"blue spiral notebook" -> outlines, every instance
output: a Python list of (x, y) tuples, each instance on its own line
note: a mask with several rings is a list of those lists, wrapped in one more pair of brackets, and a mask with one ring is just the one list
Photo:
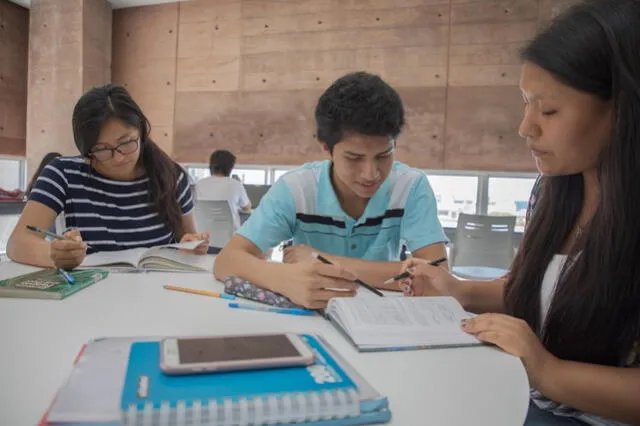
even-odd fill
[(316, 363), (310, 366), (183, 376), (166, 376), (160, 369), (160, 342), (140, 342), (132, 344), (121, 401), (124, 425), (134, 425), (176, 424), (183, 425), (247, 425), (295, 423), (315, 426), (324, 425), (356, 425), (388, 422), (390, 415), (386, 398), (362, 402), (358, 387), (317, 338), (304, 334), (303, 338), (316, 354)]

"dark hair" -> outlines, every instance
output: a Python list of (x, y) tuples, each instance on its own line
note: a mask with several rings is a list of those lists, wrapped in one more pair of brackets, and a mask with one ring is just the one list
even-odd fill
[(57, 158), (62, 156), (62, 154), (55, 152), (48, 152), (42, 159), (31, 179), (29, 183), (25, 192), (25, 196), (29, 196), (32, 190), (35, 183), (45, 167), (52, 161)]
[(78, 149), (83, 156), (89, 157), (91, 150), (97, 143), (101, 129), (106, 122), (111, 119), (118, 119), (127, 125), (139, 129), (140, 137), (140, 154), (139, 161), (144, 169), (149, 180), (149, 202), (152, 203), (161, 220), (173, 231), (176, 239), (180, 239), (184, 232), (182, 224), (182, 211), (178, 201), (179, 196), (177, 183), (182, 169), (163, 151), (149, 137), (151, 127), (148, 120), (126, 89), (120, 86), (108, 84), (104, 86), (93, 88), (86, 92), (79, 100), (74, 108), (72, 122), (74, 139)]
[(209, 162), (209, 166), (211, 174), (220, 173), (227, 177), (231, 174), (236, 162), (236, 156), (229, 151), (225, 150), (216, 150), (211, 154)]
[(555, 253), (559, 253), (577, 221), (583, 201), (583, 178), (581, 174), (568, 176), (545, 176), (541, 178), (541, 192), (519, 251), (515, 259), (505, 293), (505, 305), (508, 313), (524, 319), (539, 333), (546, 347), (554, 354), (563, 359), (608, 365), (620, 365), (640, 335), (640, 195), (637, 182), (640, 165), (640, 127), (637, 122), (640, 116), (640, 57), (637, 50), (640, 45), (640, 0), (587, 0), (569, 9), (524, 48), (522, 58), (548, 71), (564, 84), (612, 103), (613, 111), (613, 127), (609, 143), (599, 156), (598, 173), (600, 188), (599, 205), (586, 231), (573, 247), (561, 273), (545, 324), (540, 323), (540, 289), (546, 267)]
[(319, 98), (315, 111), (315, 115), (317, 127), (317, 139), (327, 145), (330, 150), (348, 134), (360, 134), (376, 136), (388, 136), (394, 139), (399, 135), (404, 125), (404, 110), (402, 100), (396, 91), (378, 76), (361, 71), (348, 74), (335, 81)]

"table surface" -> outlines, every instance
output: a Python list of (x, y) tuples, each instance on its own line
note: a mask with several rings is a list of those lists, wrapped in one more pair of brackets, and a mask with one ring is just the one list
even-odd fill
[[(106, 279), (63, 300), (0, 299), (0, 424), (13, 426), (34, 425), (45, 411), (72, 368), (72, 361), (83, 344), (96, 337), (185, 335), (213, 335), (258, 332), (309, 332), (321, 334), (380, 392), (389, 398), (392, 415), (391, 425), (468, 425), (515, 426), (523, 423), (527, 412), (529, 396), (528, 380), (520, 360), (492, 347), (481, 347), (394, 352), (359, 353), (322, 317), (302, 317), (263, 312), (229, 309), (225, 300), (164, 290), (162, 286), (168, 284), (217, 291), (222, 291), (222, 285), (209, 274), (145, 273), (112, 274)], [(21, 264), (5, 263), (0, 266), (0, 280), (34, 270)]]

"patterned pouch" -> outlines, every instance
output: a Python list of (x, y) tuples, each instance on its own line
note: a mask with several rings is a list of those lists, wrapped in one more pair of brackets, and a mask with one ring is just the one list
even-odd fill
[(284, 308), (300, 308), (301, 306), (295, 304), (288, 298), (280, 294), (255, 286), (247, 281), (235, 276), (229, 276), (223, 280), (225, 293), (231, 294), (241, 298), (247, 299), (273, 306)]

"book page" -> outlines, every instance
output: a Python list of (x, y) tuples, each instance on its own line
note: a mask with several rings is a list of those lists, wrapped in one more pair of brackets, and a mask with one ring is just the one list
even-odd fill
[(453, 297), (420, 297), (410, 298), (388, 297), (381, 298), (357, 297), (349, 299), (344, 298), (332, 299), (329, 304), (328, 313), (334, 321), (348, 334), (358, 347), (401, 347), (426, 345), (431, 346), (441, 346), (479, 343), (475, 337), (463, 332), (460, 328), (460, 320), (471, 317)]
[(411, 327), (428, 328), (442, 326), (459, 325), (461, 319), (466, 317), (465, 312), (455, 299), (446, 297), (400, 298), (366, 298), (345, 300), (340, 309), (346, 311), (350, 324), (359, 328), (390, 327)]
[(134, 249), (115, 251), (104, 251), (91, 254), (86, 257), (80, 266), (80, 268), (115, 265), (126, 264), (132, 267), (137, 267), (138, 264), (142, 256), (147, 249), (143, 248), (136, 248)]

